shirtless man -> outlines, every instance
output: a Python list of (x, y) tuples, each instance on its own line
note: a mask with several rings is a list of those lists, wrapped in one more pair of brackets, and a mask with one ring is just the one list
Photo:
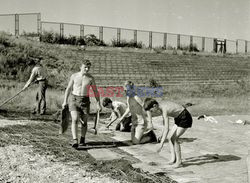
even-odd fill
[[(94, 77), (88, 73), (91, 66), (91, 64), (89, 60), (83, 60), (83, 61), (80, 68), (80, 72), (74, 73), (71, 77), (67, 87), (65, 93), (64, 101), (62, 105), (63, 109), (68, 103), (68, 99), (71, 91), (71, 99), (69, 103), (69, 110), (71, 114), (72, 122), (72, 129), (71, 127), (73, 140), (72, 147), (76, 148), (80, 145), (85, 145), (85, 138), (87, 130), (87, 122), (89, 113), (90, 105), (89, 92), (89, 88), (92, 87), (95, 97), (97, 101), (97, 110), (101, 110), (101, 107), (99, 95), (95, 82)], [(78, 143), (77, 122), (81, 120), (81, 134), (80, 143), (79, 145)]]
[[(163, 119), (164, 127), (162, 132), (160, 144), (157, 148), (157, 152), (159, 152), (162, 150), (165, 140), (168, 136), (169, 143), (171, 154), (171, 159), (169, 163), (170, 164), (174, 165), (174, 167), (181, 167), (182, 165), (181, 152), (180, 143), (178, 142), (179, 138), (183, 135), (188, 128), (191, 128), (192, 124), (192, 117), (185, 107), (177, 103), (166, 100), (162, 101), (159, 103), (154, 99), (150, 98), (146, 98), (144, 102), (144, 108), (145, 110), (153, 113), (157, 113), (159, 111), (163, 117)], [(169, 117), (175, 118), (174, 119), (175, 123), (169, 133)]]
[(151, 142), (156, 142), (157, 140), (155, 133), (153, 131), (152, 122), (147, 119), (147, 115), (145, 110), (143, 108), (143, 103), (141, 99), (136, 95), (136, 91), (134, 90), (134, 86), (133, 82), (129, 81), (126, 81), (125, 84), (124, 90), (126, 91), (127, 99), (127, 104), (128, 108), (127, 109), (120, 119), (118, 123), (124, 119), (126, 115), (130, 112), (132, 116), (132, 120), (131, 139), (133, 144), (141, 144)]
[[(105, 98), (104, 98), (102, 103), (104, 108), (105, 107), (111, 109), (112, 111), (111, 115), (108, 120), (110, 121), (108, 125), (107, 124), (107, 128), (118, 119), (123, 115), (127, 108), (126, 104), (122, 102), (117, 101), (113, 101), (109, 98), (107, 97)], [(115, 130), (120, 131), (126, 132), (130, 132), (131, 131), (132, 117), (130, 113), (126, 115), (120, 123), (117, 123)], [(111, 117), (116, 116), (113, 118)]]

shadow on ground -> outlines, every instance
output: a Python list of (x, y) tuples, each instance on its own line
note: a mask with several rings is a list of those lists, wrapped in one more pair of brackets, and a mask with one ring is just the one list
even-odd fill
[(88, 150), (92, 149), (107, 148), (112, 148), (125, 146), (129, 146), (129, 142), (131, 141), (117, 142), (119, 141), (115, 142), (110, 142), (96, 141), (98, 142), (94, 141), (96, 142), (92, 141), (94, 142), (87, 142), (85, 146), (80, 146), (76, 149), (79, 150)]
[(211, 154), (207, 154), (205, 155), (199, 156), (187, 158), (185, 160), (183, 163), (183, 167), (185, 167), (193, 165), (200, 165), (210, 163), (224, 162), (229, 161), (236, 161), (241, 159), (240, 157), (233, 155), (225, 155)]

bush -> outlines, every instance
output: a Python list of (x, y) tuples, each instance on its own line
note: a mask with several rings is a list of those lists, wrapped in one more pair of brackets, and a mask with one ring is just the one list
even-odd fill
[(83, 38), (81, 37), (74, 36), (70, 35), (68, 37), (64, 36), (64, 37), (61, 36), (57, 33), (51, 32), (53, 31), (48, 32), (44, 31), (42, 35), (40, 37), (40, 41), (55, 44), (61, 44), (76, 45), (80, 45), (97, 46), (106, 46), (106, 44), (95, 36), (95, 35), (92, 34), (84, 36)]
[(91, 34), (84, 36), (84, 39), (86, 43), (86, 45), (91, 46), (106, 46), (106, 45), (102, 40), (98, 39), (95, 35)]
[(192, 52), (192, 51), (196, 52), (200, 52), (199, 51), (196, 44), (192, 44), (188, 45), (181, 45), (179, 48), (179, 50)]
[(23, 31), (21, 35), (22, 36), (32, 37), (36, 37), (40, 35), (36, 32), (29, 32)]
[(53, 32), (49, 32), (45, 31), (41, 34), (40, 39), (40, 41), (48, 43), (53, 43), (54, 35), (54, 33)]
[(119, 43), (116, 39), (112, 39), (111, 42), (112, 46), (115, 47), (129, 47), (138, 48), (142, 48), (143, 46), (142, 42), (136, 42), (133, 40), (128, 41), (126, 40), (121, 40)]
[(8, 34), (4, 32), (0, 32), (0, 45), (3, 45), (5, 47), (15, 46), (14, 42), (10, 39), (10, 35), (8, 35)]

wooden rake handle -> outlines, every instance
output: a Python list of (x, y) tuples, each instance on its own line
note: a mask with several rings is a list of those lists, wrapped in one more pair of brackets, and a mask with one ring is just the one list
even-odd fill
[(13, 99), (25, 90), (21, 90), (13, 96), (3, 102), (0, 106), (0, 107), (7, 103), (8, 102)]

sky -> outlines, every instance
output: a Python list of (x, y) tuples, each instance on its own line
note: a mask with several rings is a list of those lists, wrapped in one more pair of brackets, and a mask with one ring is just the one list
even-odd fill
[(92, 25), (116, 27), (172, 33), (211, 37), (223, 38), (232, 40), (239, 39), (243, 39), (250, 40), (250, 0), (38, 0), (0, 0), (0, 14), (6, 14), (40, 12), (42, 16), (42, 21), (48, 21), (74, 23)]

